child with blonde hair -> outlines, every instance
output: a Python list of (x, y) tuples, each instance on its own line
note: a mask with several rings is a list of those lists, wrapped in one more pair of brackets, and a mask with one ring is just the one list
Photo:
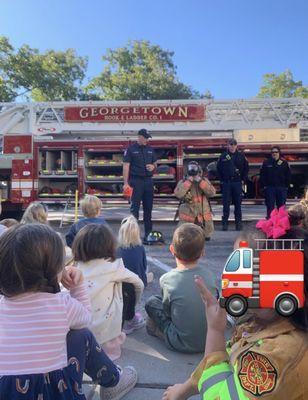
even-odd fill
[(77, 222), (73, 224), (70, 228), (69, 232), (65, 235), (67, 246), (72, 247), (73, 242), (77, 234), (82, 228), (88, 224), (106, 224), (106, 221), (100, 215), (102, 206), (102, 202), (97, 196), (91, 195), (86, 195), (80, 202), (81, 209), (84, 217)]
[[(126, 268), (138, 275), (141, 280), (142, 280), (145, 287), (147, 286), (147, 263), (145, 249), (141, 242), (139, 225), (135, 217), (132, 215), (122, 220), (118, 235), (119, 253), (120, 257), (121, 257)], [(123, 330), (126, 334), (130, 334), (135, 330), (142, 328), (145, 324), (145, 321), (141, 314), (135, 312), (135, 296), (134, 289), (131, 284), (127, 283), (123, 285), (123, 289), (124, 305), (123, 316)]]
[(21, 220), (21, 224), (38, 223), (44, 224), (48, 224), (48, 210), (47, 206), (43, 203), (37, 202), (37, 201), (29, 204), (29, 205), (25, 211)]
[(140, 237), (140, 230), (138, 222), (133, 215), (123, 219), (120, 227), (118, 237), (119, 253), (124, 263), (125, 267), (138, 275), (143, 282), (146, 287), (147, 284), (147, 279), (146, 275), (147, 267), (147, 263), (145, 250)]
[(125, 268), (121, 259), (116, 257), (116, 250), (117, 242), (111, 230), (107, 225), (89, 224), (82, 228), (78, 233), (74, 241), (72, 248), (74, 259), (77, 263), (78, 268), (83, 272), (90, 296), (93, 315), (93, 320), (91, 328), (98, 341), (111, 359), (114, 360), (121, 356), (121, 346), (126, 338), (125, 333), (121, 333), (122, 327), (123, 303), (125, 299), (122, 294), (122, 286), (123, 282), (132, 284), (135, 295), (135, 304), (137, 304), (141, 296), (144, 287), (143, 283), (137, 275)]

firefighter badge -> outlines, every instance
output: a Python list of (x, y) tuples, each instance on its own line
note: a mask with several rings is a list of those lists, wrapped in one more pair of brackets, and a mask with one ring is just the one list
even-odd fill
[(257, 397), (261, 396), (266, 393), (269, 393), (273, 391), (276, 385), (277, 379), (277, 370), (269, 360), (264, 355), (251, 351), (249, 351), (243, 355), (241, 359), (241, 363), (238, 375), (239, 380), (241, 385), (243, 389), (249, 392), (253, 395)]

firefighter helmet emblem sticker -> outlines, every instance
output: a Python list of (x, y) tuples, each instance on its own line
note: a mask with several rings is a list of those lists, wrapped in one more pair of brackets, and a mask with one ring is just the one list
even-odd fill
[(241, 358), (241, 363), (239, 371), (238, 376), (240, 383), (244, 390), (245, 390), (257, 397), (261, 396), (266, 393), (269, 393), (273, 391), (276, 385), (277, 377), (277, 370), (269, 360), (263, 355), (255, 352), (249, 351)]

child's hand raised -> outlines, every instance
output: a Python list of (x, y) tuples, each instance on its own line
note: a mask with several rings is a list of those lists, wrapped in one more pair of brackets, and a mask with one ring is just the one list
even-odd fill
[(83, 282), (84, 278), (81, 270), (73, 266), (68, 266), (64, 269), (62, 277), (61, 282), (64, 287), (69, 290), (77, 286)]
[(206, 315), (207, 320), (208, 330), (211, 330), (219, 332), (224, 332), (226, 325), (226, 313), (225, 309), (221, 308), (218, 301), (207, 288), (202, 278), (196, 275), (195, 278), (195, 283), (200, 293), (202, 299), (205, 305), (205, 309)]

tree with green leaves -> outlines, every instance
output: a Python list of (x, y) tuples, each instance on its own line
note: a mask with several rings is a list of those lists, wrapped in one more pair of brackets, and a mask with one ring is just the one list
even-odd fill
[(86, 88), (87, 94), (97, 94), (101, 99), (108, 100), (144, 100), (167, 99), (181, 99), (196, 98), (200, 97), (199, 93), (191, 89), (190, 87), (179, 81), (176, 72), (176, 67), (172, 59), (174, 53), (167, 50), (163, 50), (159, 45), (153, 45), (147, 41), (134, 41), (129, 43), (124, 47), (113, 50), (109, 49), (103, 57), (105, 64), (103, 71), (100, 75), (92, 79)]
[(78, 99), (81, 93), (81, 85), (84, 78), (87, 65), (87, 58), (77, 56), (74, 49), (70, 49), (63, 51), (48, 50), (41, 54), (38, 49), (32, 48), (27, 45), (22, 45), (19, 49), (15, 50), (9, 42), (8, 38), (2, 36), (0, 39), (0, 101), (12, 101), (17, 97), (22, 96), (37, 101), (52, 101), (71, 100)]
[(259, 91), (258, 97), (273, 98), (280, 98), (297, 97), (308, 98), (308, 87), (303, 85), (302, 81), (295, 81), (293, 78), (293, 73), (289, 70), (287, 70), (278, 75), (273, 73), (263, 75), (263, 80), (264, 82)]

